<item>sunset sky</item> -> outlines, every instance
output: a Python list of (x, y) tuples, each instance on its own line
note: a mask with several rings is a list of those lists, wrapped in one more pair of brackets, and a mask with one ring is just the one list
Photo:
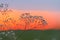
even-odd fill
[(60, 0), (0, 0), (0, 3), (8, 3), (10, 8), (18, 9), (23, 10), (51, 10), (56, 11), (60, 11)]
[[(27, 12), (32, 14), (33, 15), (38, 15), (39, 17), (39, 15), (44, 17), (47, 21), (49, 25), (50, 26), (46, 28), (56, 28), (56, 27), (60, 28), (60, 0), (0, 0), (0, 3), (5, 3), (9, 4), (9, 8), (10, 8), (14, 10), (14, 13), (12, 12), (14, 14), (16, 12), (17, 16), (19, 15), (17, 13), (20, 12), (18, 13), (23, 13)], [(16, 16), (16, 15), (15, 14), (15, 16)]]

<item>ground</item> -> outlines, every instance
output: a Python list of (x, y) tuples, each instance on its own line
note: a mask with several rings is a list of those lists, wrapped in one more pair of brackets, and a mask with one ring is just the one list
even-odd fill
[(14, 31), (13, 30), (9, 31), (1, 31), (0, 34), (0, 40), (60, 40), (60, 31), (58, 30), (46, 30), (45, 31), (37, 30), (39, 31), (35, 30), (30, 30), (26, 31), (18, 30)]

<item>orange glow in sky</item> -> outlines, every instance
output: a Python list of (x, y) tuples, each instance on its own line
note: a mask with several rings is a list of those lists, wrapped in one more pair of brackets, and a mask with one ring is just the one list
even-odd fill
[[(29, 10), (27, 11), (27, 10), (8, 10), (7, 12), (2, 12), (0, 11), (0, 25), (1, 27), (0, 27), (0, 30), (4, 31), (3, 30), (25, 30), (25, 26), (24, 25), (25, 25), (24, 21), (22, 21), (23, 19), (20, 19), (20, 17), (22, 13), (30, 13), (31, 15), (33, 15), (33, 16), (43, 16), (47, 22), (48, 24), (46, 26), (39, 26), (39, 25), (36, 25), (34, 23), (31, 23), (30, 25), (27, 25), (26, 30), (29, 30), (30, 29), (30, 30), (49, 30), (49, 29), (53, 29), (56, 30), (56, 29), (60, 29), (60, 25), (59, 24), (60, 24), (60, 21), (59, 21), (60, 19), (58, 20), (58, 17), (56, 17), (56, 14), (53, 14), (57, 12), (52, 12), (52, 11), (39, 11), (39, 10)], [(36, 28), (34, 28), (36, 26)], [(9, 19), (7, 20), (7, 19)], [(8, 22), (7, 22), (8, 21)], [(28, 26), (29, 26), (29, 27)]]

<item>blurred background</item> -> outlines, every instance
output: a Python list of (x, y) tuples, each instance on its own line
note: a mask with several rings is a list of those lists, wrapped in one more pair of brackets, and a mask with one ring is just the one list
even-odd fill
[[(8, 8), (20, 10), (26, 10), (26, 11), (31, 10), (35, 10), (39, 11), (37, 10), (42, 11), (44, 11), (53, 12), (49, 14), (54, 14), (52, 16), (56, 15), (55, 16), (56, 20), (56, 24), (60, 25), (60, 0), (0, 0), (0, 3), (5, 3), (9, 5), (9, 7)], [(1, 31), (0, 34), (0, 40), (60, 40), (60, 30), (43, 30), (45, 31), (41, 30), (30, 30), (26, 31), (25, 29), (25, 31), (19, 30), (15, 30), (17, 31), (10, 30), (12, 31)], [(54, 21), (54, 20), (53, 19), (53, 21)]]

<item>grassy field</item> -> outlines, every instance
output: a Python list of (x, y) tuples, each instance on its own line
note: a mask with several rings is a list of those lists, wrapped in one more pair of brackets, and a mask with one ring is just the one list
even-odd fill
[(0, 40), (60, 40), (60, 30), (46, 30), (45, 31), (37, 30), (39, 31), (35, 30), (31, 30), (25, 31), (17, 30), (15, 31), (8, 31), (0, 32)]

